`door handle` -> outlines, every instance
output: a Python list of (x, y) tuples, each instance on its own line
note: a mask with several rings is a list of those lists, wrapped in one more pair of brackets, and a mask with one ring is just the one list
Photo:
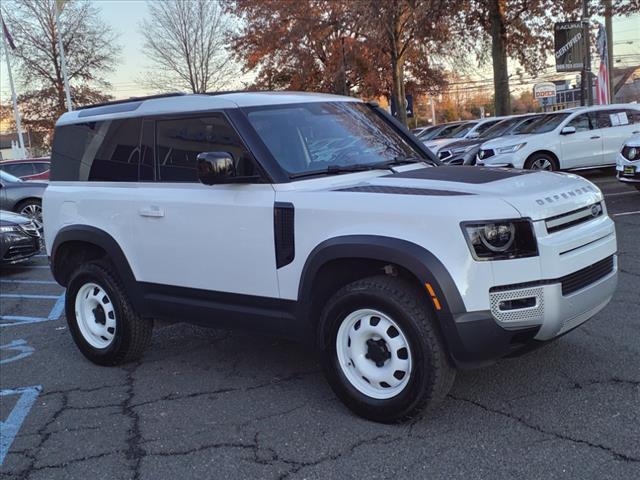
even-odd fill
[(139, 211), (139, 215), (145, 217), (164, 217), (164, 210), (156, 206), (152, 206), (145, 208), (141, 208)]
[(601, 137), (599, 136), (594, 136), (590, 137), (590, 139), (598, 139)]

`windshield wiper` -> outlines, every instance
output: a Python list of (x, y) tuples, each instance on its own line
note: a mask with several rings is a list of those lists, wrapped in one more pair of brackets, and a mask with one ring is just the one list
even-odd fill
[(294, 173), (289, 175), (290, 178), (299, 178), (319, 175), (328, 174), (328, 175), (346, 173), (351, 173), (381, 169), (390, 169), (392, 162), (382, 162), (371, 164), (345, 165), (329, 165), (325, 169), (303, 172)]

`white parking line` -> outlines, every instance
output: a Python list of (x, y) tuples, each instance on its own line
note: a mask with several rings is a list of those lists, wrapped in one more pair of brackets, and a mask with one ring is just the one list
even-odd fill
[(640, 211), (633, 211), (629, 212), (625, 212), (614, 214), (613, 215), (614, 217), (619, 216), (624, 216), (629, 215), (640, 214)]
[(58, 299), (60, 295), (48, 295), (26, 294), (0, 294), (0, 298), (16, 298), (39, 299)]
[(627, 191), (629, 192), (621, 192), (617, 193), (605, 194), (605, 198), (608, 197), (626, 195), (637, 195), (637, 192), (631, 191)]
[(8, 268), (11, 269), (50, 269), (50, 265), (8, 265), (1, 267), (4, 269)]
[(46, 284), (57, 285), (57, 282), (53, 281), (33, 280), (22, 280), (4, 279), (0, 279), (0, 283), (19, 284)]

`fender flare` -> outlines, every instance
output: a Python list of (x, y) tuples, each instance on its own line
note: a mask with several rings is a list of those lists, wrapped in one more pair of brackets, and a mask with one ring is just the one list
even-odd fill
[(57, 282), (62, 284), (59, 278), (58, 269), (59, 267), (56, 262), (57, 254), (61, 246), (68, 242), (75, 241), (83, 242), (97, 246), (104, 250), (115, 269), (137, 311), (140, 313), (146, 312), (142, 301), (142, 297), (138, 283), (128, 262), (126, 257), (117, 241), (107, 232), (98, 228), (86, 225), (68, 225), (59, 230), (54, 240), (51, 250), (50, 264), (52, 273)]
[(313, 294), (313, 283), (320, 268), (328, 262), (339, 259), (356, 258), (383, 261), (398, 265), (409, 271), (421, 282), (425, 295), (429, 295), (423, 284), (430, 283), (441, 305), (441, 310), (434, 309), (437, 321), (450, 352), (455, 352), (459, 349), (460, 339), (454, 318), (467, 312), (459, 291), (449, 272), (440, 260), (428, 250), (412, 242), (390, 237), (373, 235), (349, 235), (328, 239), (316, 246), (309, 255), (302, 271), (298, 294), (298, 300), (301, 305), (309, 305)]

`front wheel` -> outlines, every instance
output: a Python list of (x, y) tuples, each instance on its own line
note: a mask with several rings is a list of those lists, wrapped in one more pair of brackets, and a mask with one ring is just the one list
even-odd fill
[(67, 288), (65, 307), (67, 320), (71, 334), (78, 348), (88, 359), (97, 364), (113, 366), (138, 359), (150, 343), (153, 325), (151, 320), (140, 317), (133, 308), (117, 275), (109, 263), (103, 262), (92, 262), (80, 266), (73, 274)]
[(524, 165), (524, 169), (535, 170), (555, 171), (559, 170), (559, 166), (556, 159), (550, 155), (546, 153), (536, 153), (527, 159)]
[(40, 199), (30, 199), (24, 201), (17, 205), (15, 211), (20, 214), (32, 220), (37, 228), (42, 231), (43, 227), (42, 208), (42, 203)]
[(435, 404), (446, 396), (455, 378), (455, 369), (451, 366), (439, 334), (432, 321), (432, 314), (426, 300), (427, 296), (417, 287), (398, 277), (378, 276), (357, 281), (344, 287), (331, 298), (322, 313), (321, 328), (323, 347), (323, 366), (327, 380), (338, 397), (356, 414), (378, 422), (395, 423), (414, 417), (424, 408)]

